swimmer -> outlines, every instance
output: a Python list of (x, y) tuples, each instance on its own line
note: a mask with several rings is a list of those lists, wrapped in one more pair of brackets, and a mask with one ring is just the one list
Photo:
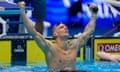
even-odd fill
[(114, 62), (120, 62), (120, 55), (107, 53), (102, 51), (99, 51), (97, 54), (97, 56), (101, 58), (102, 59), (108, 60)]
[(83, 33), (79, 35), (76, 39), (74, 39), (69, 42), (68, 43), (68, 39), (69, 35), (67, 26), (64, 25), (66, 24), (61, 23), (54, 26), (53, 31), (53, 36), (55, 40), (55, 43), (53, 43), (50, 41), (46, 39), (38, 32), (37, 32), (32, 23), (25, 13), (25, 3), (19, 3), (20, 9), (21, 10), (21, 14), (23, 17), (24, 23), (28, 31), (33, 37), (40, 48), (41, 48), (45, 55), (46, 61), (46, 63), (49, 69), (56, 70), (75, 70), (76, 59), (77, 57), (77, 53), (80, 47), (81, 48), (85, 44), (90, 37), (93, 32), (94, 32), (95, 28), (96, 19), (98, 10), (98, 7), (94, 5), (90, 5), (89, 8), (91, 12), (92, 15), (90, 21), (87, 25)]

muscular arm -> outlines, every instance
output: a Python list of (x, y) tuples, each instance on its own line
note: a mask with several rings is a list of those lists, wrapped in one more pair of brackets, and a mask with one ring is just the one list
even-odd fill
[(91, 35), (94, 31), (95, 29), (95, 25), (97, 13), (97, 10), (96, 12), (92, 9), (94, 8), (98, 8), (93, 6), (89, 7), (90, 11), (91, 9), (92, 16), (90, 21), (85, 28), (83, 33), (77, 37), (79, 38), (73, 42), (78, 45), (76, 46), (79, 48), (85, 44), (87, 40)]
[(102, 59), (109, 60), (115, 62), (120, 62), (120, 55), (115, 54), (117, 55), (115, 55), (101, 51), (99, 51), (98, 53), (97, 51), (97, 56), (101, 58)]
[(83, 33), (79, 36), (78, 37), (79, 44), (79, 48), (85, 44), (87, 40), (88, 40), (93, 32), (94, 32), (95, 28), (96, 16), (96, 14), (93, 14), (91, 19), (89, 23), (87, 25)]
[(80, 40), (81, 38), (85, 40), (89, 38), (92, 33), (93, 33), (95, 29), (95, 24), (96, 26), (95, 22), (96, 24), (96, 14), (92, 14), (92, 17), (90, 21), (85, 28), (85, 29), (83, 33), (79, 38)]
[(111, 56), (111, 54), (103, 52), (99, 51), (101, 52), (97, 52), (97, 56), (103, 59), (105, 59), (109, 60)]
[(45, 52), (48, 50), (48, 44), (49, 44), (47, 40), (44, 38), (42, 36), (39, 32), (36, 31), (32, 23), (25, 13), (25, 8), (24, 10), (25, 6), (25, 3), (23, 2), (19, 2), (18, 5), (20, 6), (21, 14), (23, 18), (24, 23), (29, 33), (32, 34), (33, 37), (41, 49)]

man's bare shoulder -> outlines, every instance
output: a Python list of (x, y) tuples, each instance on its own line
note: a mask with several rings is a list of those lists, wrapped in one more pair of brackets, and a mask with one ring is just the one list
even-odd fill
[(69, 44), (73, 49), (73, 47), (76, 48), (81, 48), (84, 44), (85, 43), (84, 39), (80, 38), (74, 38), (76, 39), (72, 39), (69, 43)]
[(46, 39), (47, 44), (48, 42), (48, 46), (51, 50), (52, 49), (56, 46), (56, 43), (52, 41)]
[(81, 38), (74, 38), (76, 39), (72, 39), (69, 43), (70, 44), (75, 44), (84, 43), (84, 40)]
[(78, 44), (78, 39), (73, 39), (69, 41), (69, 44), (70, 48), (76, 48)]
[(71, 44), (77, 41), (77, 38), (73, 39), (72, 38), (69, 42), (69, 44)]
[(55, 44), (51, 41), (46, 39), (46, 42), (50, 44), (50, 45), (54, 45)]

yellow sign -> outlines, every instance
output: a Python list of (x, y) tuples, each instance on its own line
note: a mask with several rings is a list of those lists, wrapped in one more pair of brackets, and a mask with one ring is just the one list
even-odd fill
[(0, 40), (0, 65), (2, 65), (9, 66), (11, 63), (11, 41), (9, 40)]
[(103, 51), (108, 52), (114, 54), (120, 54), (120, 38), (110, 37), (98, 37), (100, 38), (96, 37), (98, 38), (94, 38), (93, 42), (94, 56), (94, 60), (99, 60), (99, 57), (96, 55), (98, 51)]

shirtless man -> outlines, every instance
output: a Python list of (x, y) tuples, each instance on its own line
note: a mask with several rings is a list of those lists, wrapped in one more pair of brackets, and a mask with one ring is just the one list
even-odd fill
[(97, 56), (101, 58), (102, 59), (108, 60), (114, 62), (120, 62), (120, 55), (107, 53), (102, 51), (99, 51), (97, 54)]
[(24, 23), (27, 28), (29, 33), (32, 34), (33, 37), (40, 48), (41, 48), (45, 55), (46, 61), (46, 63), (49, 69), (58, 70), (75, 70), (76, 56), (77, 52), (81, 46), (83, 46), (86, 42), (87, 40), (93, 32), (95, 28), (95, 24), (97, 15), (98, 9), (96, 6), (92, 5), (89, 6), (89, 8), (92, 14), (92, 17), (89, 23), (86, 27), (83, 33), (75, 39), (71, 40), (68, 44), (68, 40), (67, 42), (69, 36), (68, 31), (68, 29), (64, 24), (60, 23), (60, 24), (55, 26), (53, 29), (53, 37), (54, 37), (56, 42), (54, 43), (53, 43), (50, 41), (45, 39), (40, 33), (36, 31), (32, 23), (28, 17), (26, 16), (24, 8), (26, 3), (22, 2), (20, 3), (19, 4), (21, 12), (21, 14), (23, 17), (23, 19), (25, 23)]

